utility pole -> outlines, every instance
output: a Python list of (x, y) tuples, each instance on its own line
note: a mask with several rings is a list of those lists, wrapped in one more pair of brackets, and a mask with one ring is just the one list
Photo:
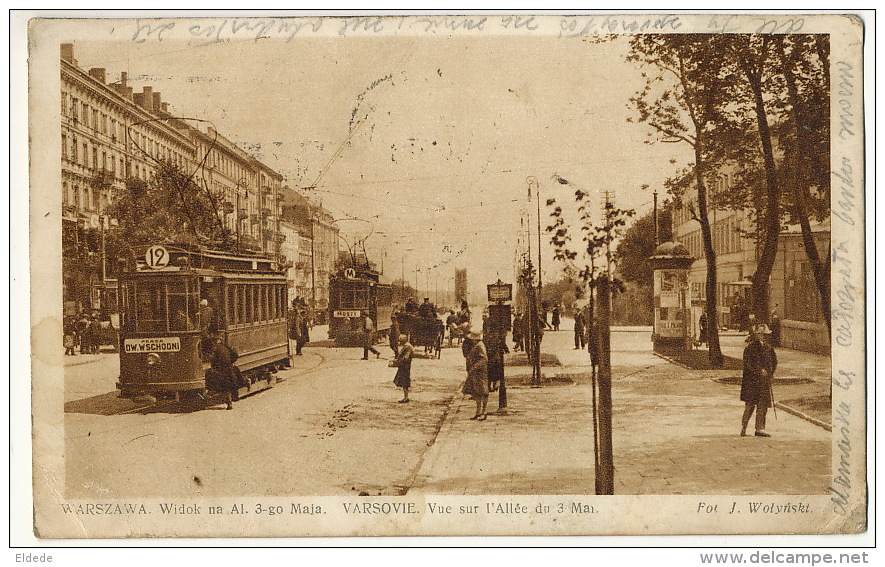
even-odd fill
[(658, 198), (657, 189), (653, 193), (653, 198), (654, 202), (653, 209), (654, 236), (654, 245), (656, 248), (659, 243), (658, 215), (658, 203), (657, 196)]

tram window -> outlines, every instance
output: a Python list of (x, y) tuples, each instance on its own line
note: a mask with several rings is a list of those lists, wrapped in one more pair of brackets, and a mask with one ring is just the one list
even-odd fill
[(286, 289), (281, 286), (276, 286), (276, 307), (277, 319), (282, 319), (285, 312), (284, 300), (284, 290)]
[(138, 282), (135, 287), (135, 307), (133, 315), (135, 323), (134, 331), (141, 332), (149, 332), (166, 331), (167, 311), (167, 301), (166, 287), (165, 283), (147, 282)]
[(238, 288), (237, 299), (238, 321), (240, 325), (246, 324), (246, 285), (240, 284), (236, 287)]
[(186, 280), (167, 284), (168, 300), (169, 326), (169, 330), (176, 331), (191, 331), (196, 330), (195, 322), (199, 313), (197, 287), (194, 282)]
[(237, 285), (228, 285), (227, 298), (227, 305), (229, 325), (232, 326), (238, 324), (236, 296)]
[(247, 285), (246, 288), (245, 307), (246, 305), (245, 323), (250, 323), (254, 322), (254, 285)]
[(267, 312), (267, 286), (262, 284), (258, 285), (258, 321), (265, 321), (269, 318)]

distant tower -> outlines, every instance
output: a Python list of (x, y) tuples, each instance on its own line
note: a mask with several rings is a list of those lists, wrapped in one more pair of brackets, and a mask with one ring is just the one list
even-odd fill
[(455, 298), (457, 304), (467, 299), (467, 269), (457, 269), (455, 272)]

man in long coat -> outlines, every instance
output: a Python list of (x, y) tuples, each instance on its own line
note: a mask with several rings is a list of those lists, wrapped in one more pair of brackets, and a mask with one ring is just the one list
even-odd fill
[(585, 320), (584, 315), (581, 309), (576, 309), (574, 320), (574, 339), (575, 349), (578, 350), (583, 349), (585, 345)]
[(766, 343), (764, 338), (768, 331), (767, 325), (753, 325), (750, 332), (750, 342), (745, 348), (743, 358), (743, 375), (740, 396), (740, 400), (745, 402), (745, 408), (742, 418), (741, 436), (745, 436), (748, 423), (755, 409), (756, 413), (755, 426), (755, 436), (762, 437), (770, 437), (769, 433), (765, 432), (765, 422), (767, 410), (774, 402), (772, 392), (772, 378), (777, 366), (777, 359), (774, 349)]

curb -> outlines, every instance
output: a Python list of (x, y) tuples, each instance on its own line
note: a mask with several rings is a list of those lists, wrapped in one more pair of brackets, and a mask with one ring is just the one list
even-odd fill
[(426, 451), (422, 454), (415, 472), (409, 480), (409, 483), (402, 495), (408, 494), (419, 482), (422, 484), (428, 479), (428, 474), (422, 474), (426, 465), (433, 463), (438, 458), (438, 454), (441, 450), (437, 442), (442, 436), (447, 436), (453, 425), (455, 420), (455, 416), (460, 408), (464, 399), (463, 394), (460, 400), (458, 397), (461, 393), (463, 382), (460, 382), (457, 390), (447, 408), (441, 424)]
[(832, 433), (832, 425), (824, 422), (808, 415), (801, 411), (783, 404), (779, 402), (775, 402), (775, 407), (779, 408), (788, 413), (800, 418), (824, 429)]
[(77, 366), (99, 362), (105, 359), (102, 355), (91, 355), (100, 357), (92, 359), (79, 361), (72, 361), (69, 363), (65, 363), (64, 366), (65, 368), (70, 367)]
[[(809, 422), (830, 432), (832, 432), (832, 425), (810, 416), (801, 411), (789, 406), (783, 404), (779, 402), (775, 402), (774, 406), (792, 415)], [(677, 366), (690, 370), (691, 368), (672, 359), (656, 352), (652, 353), (658, 357)]]
[(652, 354), (663, 360), (672, 364), (680, 367), (687, 370), (693, 370), (692, 368), (667, 356), (652, 350)]

